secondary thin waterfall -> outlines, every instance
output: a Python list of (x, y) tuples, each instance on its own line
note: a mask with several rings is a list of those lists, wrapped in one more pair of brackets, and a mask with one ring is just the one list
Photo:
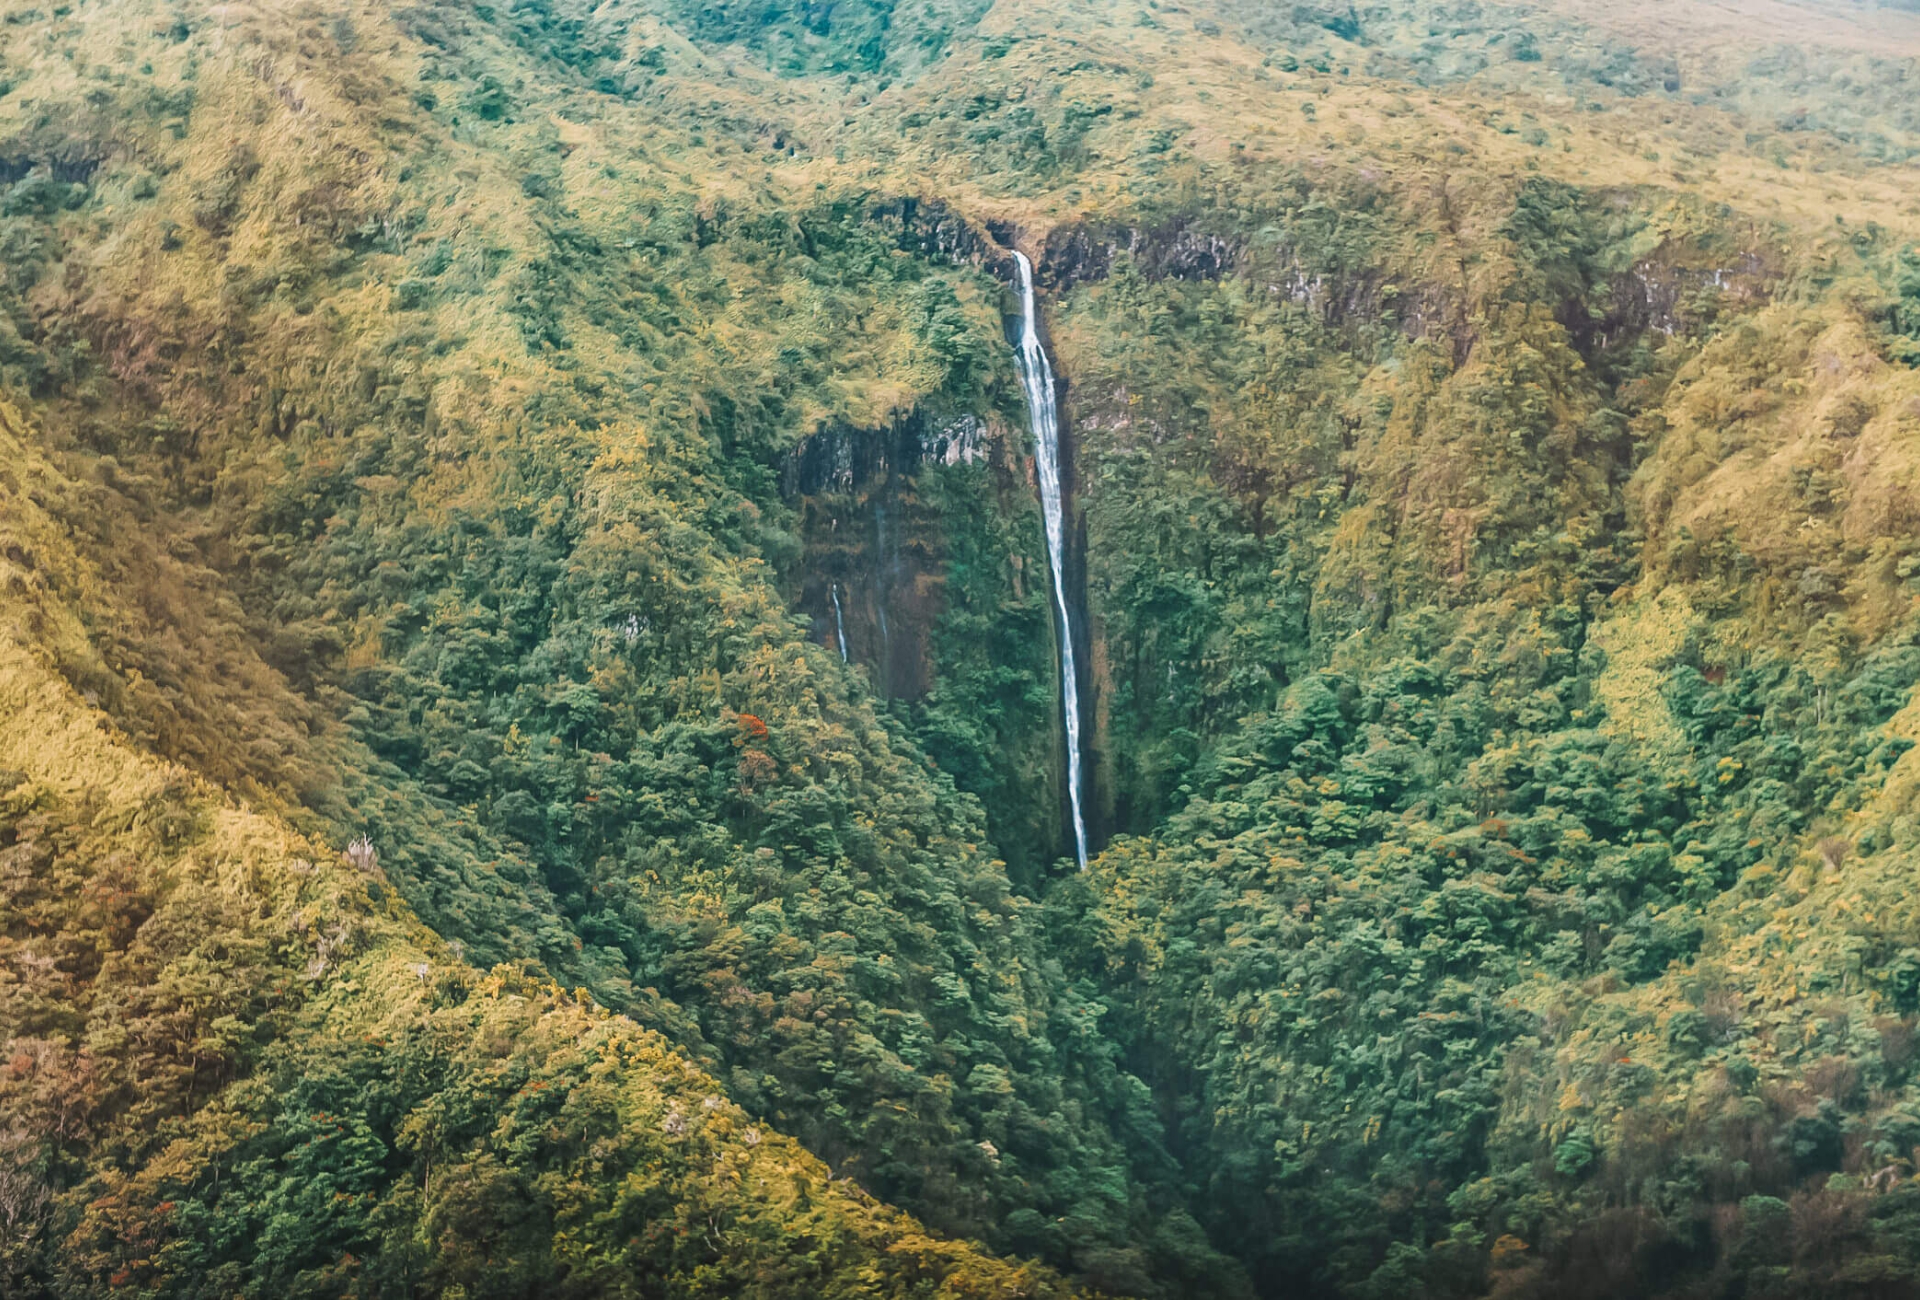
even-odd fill
[(1018, 265), (1022, 327), (1017, 360), (1029, 407), (1051, 577), (1060, 624), (1060, 656), (1068, 766), (1068, 786), (1078, 867), (1083, 871), (1087, 867), (1088, 849), (1082, 805), (1081, 719), (1075, 659), (1075, 641), (1071, 610), (1065, 590), (1065, 530), (1060, 441), (1054, 375), (1039, 335), (1031, 264), (1024, 253), (1013, 253)]
[(838, 594), (838, 586), (836, 582), (829, 587), (839, 653), (844, 663), (850, 662), (840, 601)]

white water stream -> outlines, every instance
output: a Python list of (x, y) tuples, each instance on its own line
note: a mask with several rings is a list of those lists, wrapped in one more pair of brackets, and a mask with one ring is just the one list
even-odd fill
[(830, 594), (835, 624), (835, 629), (839, 653), (844, 663), (850, 662), (841, 606), (838, 594), (838, 583), (830, 585)]
[(1038, 333), (1032, 267), (1026, 255), (1015, 251), (1020, 287), (1022, 333), (1016, 357), (1029, 407), (1051, 577), (1060, 624), (1059, 637), (1065, 730), (1068, 760), (1068, 783), (1078, 867), (1085, 870), (1089, 853), (1082, 806), (1081, 723), (1072, 617), (1064, 586), (1065, 528), (1060, 440), (1053, 371)]

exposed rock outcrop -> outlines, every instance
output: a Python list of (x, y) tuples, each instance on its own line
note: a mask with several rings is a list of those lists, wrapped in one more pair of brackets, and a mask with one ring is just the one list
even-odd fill
[(941, 517), (920, 498), (920, 475), (942, 468), (971, 464), (990, 456), (998, 444), (985, 421), (970, 413), (932, 413), (918, 408), (878, 429), (833, 424), (815, 433), (792, 451), (783, 476), (783, 491), (800, 509), (804, 555), (797, 578), (796, 605), (813, 620), (815, 638), (838, 652), (843, 636), (849, 661), (867, 666), (876, 689), (887, 696), (917, 698), (933, 685), (929, 639), (944, 607), (945, 531)]
[(1057, 227), (1049, 233), (1036, 268), (1038, 283), (1046, 292), (1065, 293), (1077, 284), (1106, 278), (1117, 255), (1125, 252), (1148, 279), (1210, 280), (1223, 277), (1236, 270), (1244, 251), (1239, 239), (1207, 230), (1183, 217), (1178, 217), (1148, 228), (1121, 226), (1090, 227), (1079, 225)]
[(974, 222), (940, 200), (902, 195), (876, 203), (869, 211), (869, 219), (894, 231), (901, 248), (934, 260), (979, 267), (1004, 282), (1011, 283), (1014, 273), (1014, 263), (1005, 246), (1012, 243), (1010, 232)]

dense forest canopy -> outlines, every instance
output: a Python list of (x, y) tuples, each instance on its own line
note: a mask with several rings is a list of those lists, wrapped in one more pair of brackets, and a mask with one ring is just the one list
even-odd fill
[[(0, 1295), (27, 1297), (1892, 1297), (1920, 1287), (1920, 142), (1920, 12), (1904, 0), (1304, 0), (494, 0), (0, 0)], [(1065, 432), (1064, 625), (1058, 617), (1016, 341), (1015, 252), (1030, 259)], [(1082, 708), (1092, 862), (1075, 870), (1062, 711)]]

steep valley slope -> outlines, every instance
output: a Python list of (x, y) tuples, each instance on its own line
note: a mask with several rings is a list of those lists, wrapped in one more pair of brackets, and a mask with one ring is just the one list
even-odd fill
[[(421, 0), (4, 0), (0, 24), (0, 1292), (10, 1296), (1908, 1296), (1920, 1287), (1920, 478), (1920, 12), (1861, 0), (1616, 3), (860, 0)], [(1032, 259), (1071, 452), (1067, 596), (1080, 633), (1093, 862), (1073, 870), (1054, 606), (1011, 330), (1013, 252)]]

